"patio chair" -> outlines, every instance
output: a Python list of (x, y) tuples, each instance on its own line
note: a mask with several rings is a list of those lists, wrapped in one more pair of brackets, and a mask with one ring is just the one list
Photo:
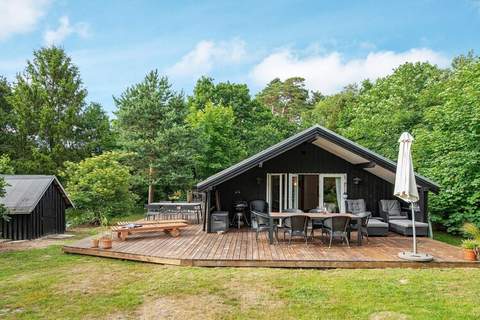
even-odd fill
[(256, 237), (257, 241), (259, 232), (272, 230), (275, 234), (278, 242), (278, 232), (277, 228), (268, 212), (268, 203), (263, 200), (252, 200), (249, 205), (252, 218), (252, 220), (256, 223), (252, 223), (252, 227), (256, 230)]
[[(364, 199), (347, 199), (346, 202), (346, 212), (349, 213), (356, 215), (361, 215), (370, 214), (370, 212), (366, 210), (366, 204)], [(350, 225), (353, 229), (357, 229), (357, 220), (350, 220)]]
[(306, 244), (308, 244), (308, 237), (307, 233), (308, 221), (308, 216), (302, 215), (295, 215), (285, 219), (284, 234), (284, 241), (285, 239), (285, 234), (288, 233), (289, 235), (289, 244), (291, 244), (292, 237), (298, 236), (304, 238)]
[(360, 232), (362, 240), (365, 235), (367, 239), (367, 242), (369, 242), (369, 239), (368, 226), (371, 215), (371, 213), (369, 212), (366, 212), (358, 214), (358, 216), (361, 216), (360, 224), (357, 228), (357, 232)]
[[(314, 235), (314, 230), (319, 229), (323, 229), (324, 225), (324, 219), (310, 219), (311, 221), (312, 227), (310, 235), (313, 239)], [(309, 210), (309, 213), (323, 213), (324, 211), (323, 209), (315, 208), (317, 209), (313, 209)]]
[(346, 202), (346, 210), (348, 213), (357, 214), (368, 212), (369, 214), (370, 212), (366, 210), (366, 204), (364, 199), (347, 199)]
[(330, 248), (334, 237), (339, 236), (342, 240), (346, 242), (348, 247), (350, 247), (348, 237), (348, 229), (350, 221), (350, 217), (346, 216), (339, 215), (334, 217), (329, 218), (324, 221), (324, 227), (322, 230), (322, 234), (325, 232), (329, 234), (330, 238), (329, 244), (329, 248)]
[(397, 200), (380, 200), (379, 204), (380, 214), (380, 215), (387, 224), (391, 220), (407, 220), (408, 218), (408, 211), (402, 211), (402, 209), (399, 201)]

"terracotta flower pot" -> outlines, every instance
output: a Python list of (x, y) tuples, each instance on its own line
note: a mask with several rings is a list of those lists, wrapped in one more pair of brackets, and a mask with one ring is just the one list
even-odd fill
[(108, 238), (103, 238), (100, 240), (100, 244), (101, 248), (105, 249), (109, 249), (112, 248), (112, 239)]
[(476, 261), (477, 259), (475, 251), (472, 249), (464, 249), (464, 259), (471, 261)]
[(99, 239), (91, 239), (91, 247), (94, 248), (98, 248), (99, 246)]

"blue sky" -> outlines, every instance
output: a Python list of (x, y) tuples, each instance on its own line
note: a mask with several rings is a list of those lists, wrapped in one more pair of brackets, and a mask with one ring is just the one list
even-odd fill
[(247, 83), (254, 94), (274, 77), (304, 76), (309, 88), (329, 94), (336, 92), (347, 84), (386, 75), (395, 67), (406, 61), (429, 61), (446, 68), (452, 57), (473, 50), (478, 54), (480, 43), (480, 1), (300, 1), (122, 1), (0, 0), (0, 74), (13, 81), (17, 72), (23, 70), (26, 60), (32, 58), (32, 51), (46, 45), (54, 44), (63, 46), (78, 66), (89, 93), (88, 100), (99, 102), (110, 112), (114, 110), (112, 95), (118, 96), (125, 88), (141, 80), (149, 70), (156, 69), (169, 76), (175, 88), (190, 93), (199, 75), (209, 75), (217, 80)]

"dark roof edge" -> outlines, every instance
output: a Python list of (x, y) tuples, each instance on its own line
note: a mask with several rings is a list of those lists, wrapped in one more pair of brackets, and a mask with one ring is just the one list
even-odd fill
[[(396, 170), (396, 163), (330, 130), (319, 125), (315, 125), (292, 136), (258, 153), (211, 176), (197, 184), (197, 190), (203, 191), (208, 189), (234, 177), (254, 167), (259, 164), (272, 158), (282, 153), (318, 136), (326, 139), (340, 146), (389, 170), (395, 172)], [(438, 192), (440, 188), (439, 185), (425, 177), (415, 174), (417, 180), (420, 184), (429, 188), (434, 192)]]
[[(55, 175), (19, 175), (17, 176), (44, 177), (48, 177), (50, 180), (48, 184), (45, 188), (46, 189), (42, 190), (41, 195), (36, 201), (32, 207), (33, 209), (29, 212), (30, 214), (33, 210), (38, 204), (43, 197), (45, 193), (48, 189), (52, 182), (56, 184), (62, 194), (64, 199), (67, 204), (67, 208), (69, 206), (74, 208), (75, 206), (73, 202), (68, 196), (68, 195), (59, 181)], [(0, 175), (0, 177), (9, 177), (7, 176), (14, 177), (18, 175), (16, 175)]]

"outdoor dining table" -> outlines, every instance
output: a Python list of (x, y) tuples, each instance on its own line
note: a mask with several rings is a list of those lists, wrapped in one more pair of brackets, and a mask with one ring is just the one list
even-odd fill
[[(312, 219), (324, 220), (330, 218), (341, 216), (345, 216), (350, 217), (351, 220), (357, 221), (357, 225), (361, 225), (360, 224), (361, 219), (365, 216), (356, 215), (348, 213), (327, 213), (329, 212), (313, 213), (307, 212), (301, 213), (277, 212), (270, 212), (270, 216), (274, 219), (283, 219), (294, 216), (306, 216)], [(362, 236), (361, 232), (357, 232), (357, 245), (360, 246), (362, 245)], [(271, 245), (273, 242), (273, 230), (269, 230), (269, 238)]]
[(147, 220), (152, 219), (156, 220), (156, 217), (169, 214), (181, 214), (187, 212), (192, 212), (196, 215), (197, 223), (200, 223), (200, 217), (202, 208), (202, 204), (199, 202), (156, 202), (145, 205), (145, 207), (148, 211), (146, 217)]

